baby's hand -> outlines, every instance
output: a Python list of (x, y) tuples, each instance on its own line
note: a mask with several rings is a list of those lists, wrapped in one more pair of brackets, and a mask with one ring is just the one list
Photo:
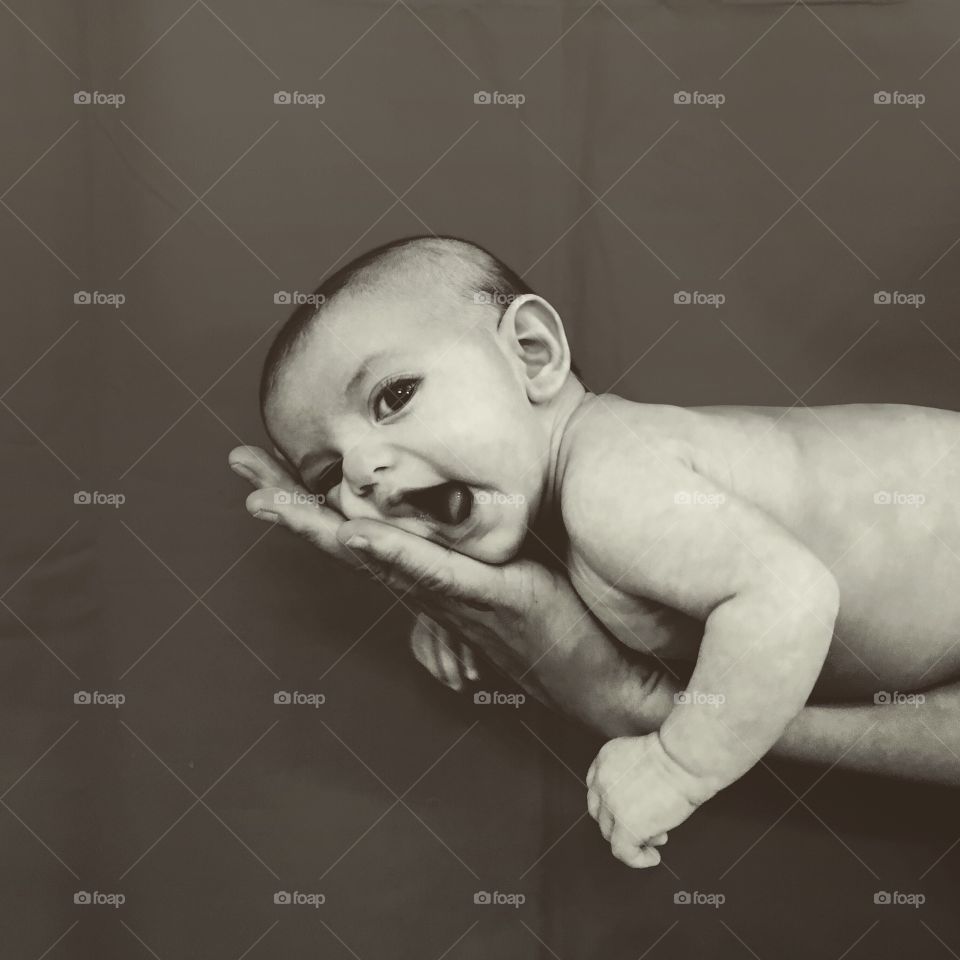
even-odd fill
[(602, 746), (587, 775), (589, 814), (597, 821), (615, 856), (629, 866), (638, 867), (654, 866), (660, 862), (660, 853), (656, 848), (667, 841), (666, 832), (686, 820), (697, 807), (716, 792), (707, 782), (683, 769), (664, 751), (658, 732), (646, 736), (616, 738)]
[(466, 680), (477, 681), (479, 677), (472, 650), (467, 645), (454, 640), (448, 631), (423, 614), (419, 614), (414, 623), (410, 636), (410, 645), (416, 660), (422, 665), (438, 680), (456, 691), (462, 690)]

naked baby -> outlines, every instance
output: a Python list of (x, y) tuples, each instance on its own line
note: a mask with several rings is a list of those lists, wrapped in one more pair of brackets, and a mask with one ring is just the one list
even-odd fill
[[(657, 733), (611, 740), (600, 750), (587, 776), (589, 809), (618, 858), (635, 867), (657, 864), (666, 833), (761, 759), (815, 690), (847, 698), (882, 690), (921, 690), (960, 676), (960, 414), (915, 406), (868, 404), (816, 408), (682, 407), (640, 404), (586, 391), (574, 373), (563, 325), (556, 310), (485, 249), (453, 238), (421, 237), (390, 243), (344, 266), (317, 290), (317, 307), (296, 311), (266, 357), (260, 402), (274, 449), (311, 490), (346, 517), (383, 520), (485, 562), (507, 562), (533, 540), (548, 540), (585, 604), (619, 641), (648, 655), (693, 663), (687, 689)], [(650, 648), (642, 626), (653, 600), (703, 622), (702, 641)]]

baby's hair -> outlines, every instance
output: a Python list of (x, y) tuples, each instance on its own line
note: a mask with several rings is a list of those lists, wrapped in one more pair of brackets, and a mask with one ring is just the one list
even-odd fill
[[(439, 283), (449, 288), (453, 294), (469, 303), (500, 306), (502, 315), (515, 297), (535, 293), (518, 274), (480, 245), (452, 236), (420, 235), (397, 239), (370, 250), (349, 262), (323, 281), (310, 298), (293, 312), (272, 342), (264, 362), (259, 393), (261, 416), (287, 361), (312, 328), (337, 297), (343, 293), (371, 291), (396, 281), (398, 274), (412, 272), (422, 286)], [(579, 372), (571, 365), (572, 372), (579, 378)]]

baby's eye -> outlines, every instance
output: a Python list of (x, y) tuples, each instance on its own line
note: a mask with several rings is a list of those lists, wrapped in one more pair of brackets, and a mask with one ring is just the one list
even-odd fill
[(415, 394), (420, 382), (418, 378), (401, 378), (388, 383), (377, 396), (374, 403), (374, 413), (378, 420), (387, 417), (403, 408)]
[(342, 460), (338, 460), (326, 468), (325, 468), (312, 484), (312, 492), (325, 495), (342, 482)]

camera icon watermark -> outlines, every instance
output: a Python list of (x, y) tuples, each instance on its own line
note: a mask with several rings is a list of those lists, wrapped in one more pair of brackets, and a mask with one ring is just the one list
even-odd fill
[(686, 291), (676, 291), (673, 295), (673, 303), (676, 305), (712, 306), (715, 310), (725, 304), (726, 300), (725, 294), (716, 292)]
[(490, 92), (486, 91), (476, 91), (473, 96), (473, 102), (477, 105), (503, 105), (512, 106), (517, 109), (524, 104), (526, 100), (526, 96), (521, 93), (504, 93), (497, 91)]
[(916, 109), (923, 105), (926, 101), (925, 95), (921, 93), (906, 93), (898, 91), (878, 91), (873, 94), (873, 103), (876, 105), (883, 105), (887, 106), (892, 105), (911, 106)]
[(516, 909), (523, 905), (526, 901), (526, 896), (521, 893), (508, 893), (497, 891), (478, 891), (473, 894), (473, 901), (474, 905), (495, 906), (501, 905), (506, 906), (510, 906)]
[(873, 502), (877, 505), (885, 505), (918, 507), (924, 505), (926, 501), (926, 496), (922, 493), (914, 492), (890, 491), (883, 490), (877, 491), (873, 494)]
[(491, 305), (507, 307), (520, 295), (514, 294), (509, 294), (494, 290), (480, 290), (473, 293), (473, 301), (475, 305)]
[(873, 698), (875, 705), (901, 705), (918, 707), (924, 704), (926, 700), (924, 693), (904, 693), (900, 691), (878, 691), (874, 693)]
[(99, 891), (76, 891), (73, 895), (73, 903), (76, 905), (103, 905), (118, 908), (124, 904), (126, 899), (125, 895), (121, 893), (103, 893)]
[(875, 905), (901, 905), (910, 906), (916, 909), (923, 905), (926, 901), (926, 896), (921, 893), (909, 893), (897, 891), (878, 891), (873, 894), (873, 901)]
[(126, 696), (122, 693), (105, 693), (98, 691), (76, 691), (73, 695), (73, 703), (76, 705), (99, 705), (110, 706), (116, 709), (123, 705), (126, 701)]
[(696, 891), (676, 891), (673, 896), (673, 901), (675, 905), (701, 905), (710, 906), (717, 909), (726, 902), (726, 898), (724, 894), (720, 893), (712, 893)]
[(126, 98), (124, 94), (120, 93), (105, 93), (98, 91), (76, 91), (73, 95), (73, 102), (75, 105), (94, 106), (111, 106), (117, 109), (126, 102)]
[(918, 309), (926, 302), (926, 294), (915, 292), (910, 293), (897, 291), (876, 291), (873, 296), (873, 301), (875, 305), (890, 306), (888, 305), (908, 306)]
[(123, 305), (126, 301), (125, 295), (121, 293), (109, 293), (97, 291), (76, 291), (73, 295), (73, 303), (76, 305), (98, 305), (111, 306), (116, 309)]
[(726, 101), (725, 95), (721, 93), (708, 93), (697, 91), (676, 91), (673, 95), (673, 101), (675, 105), (683, 105), (688, 106), (692, 105), (711, 106), (716, 109), (723, 105)]
[(271, 499), (274, 506), (306, 505), (315, 507), (324, 505), (326, 501), (325, 495), (321, 494), (306, 493), (300, 490), (286, 491), (282, 490), (276, 492)]
[(273, 295), (273, 301), (275, 305), (279, 305), (298, 306), (306, 304), (316, 307), (323, 305), (325, 301), (325, 295), (313, 293), (306, 293), (299, 291), (276, 291)]
[(276, 705), (282, 705), (286, 706), (295, 705), (304, 705), (318, 708), (326, 702), (325, 694), (319, 693), (309, 693), (297, 691), (276, 691), (273, 695), (273, 703)]
[(527, 501), (525, 496), (521, 494), (508, 494), (497, 491), (477, 491), (474, 495), (474, 499), (477, 504), (492, 504), (512, 506), (519, 506), (525, 504)]
[(325, 103), (327, 97), (322, 93), (307, 93), (294, 90), (296, 91), (278, 91), (273, 94), (273, 102), (276, 105), (295, 106), (310, 106), (316, 109)]
[(518, 708), (524, 705), (526, 701), (526, 696), (522, 693), (507, 693), (500, 691), (476, 691), (473, 696), (473, 701), (475, 705), (493, 706), (510, 706), (514, 708)]
[(98, 491), (75, 491), (73, 495), (73, 501), (75, 505), (80, 505), (111, 506), (116, 509), (123, 505), (126, 499), (125, 495), (121, 493), (106, 493)]
[(278, 905), (310, 906), (316, 909), (326, 902), (325, 894), (321, 893), (306, 893), (298, 891), (278, 891), (273, 894), (273, 904)]
[(725, 503), (726, 495), (721, 492), (707, 492), (693, 490), (695, 491), (676, 491), (673, 496), (673, 503), (680, 506), (690, 506), (717, 507)]
[(674, 700), (677, 705), (693, 705), (717, 707), (723, 705), (726, 701), (725, 695), (721, 693), (710, 693), (694, 690), (684, 690), (674, 694)]

